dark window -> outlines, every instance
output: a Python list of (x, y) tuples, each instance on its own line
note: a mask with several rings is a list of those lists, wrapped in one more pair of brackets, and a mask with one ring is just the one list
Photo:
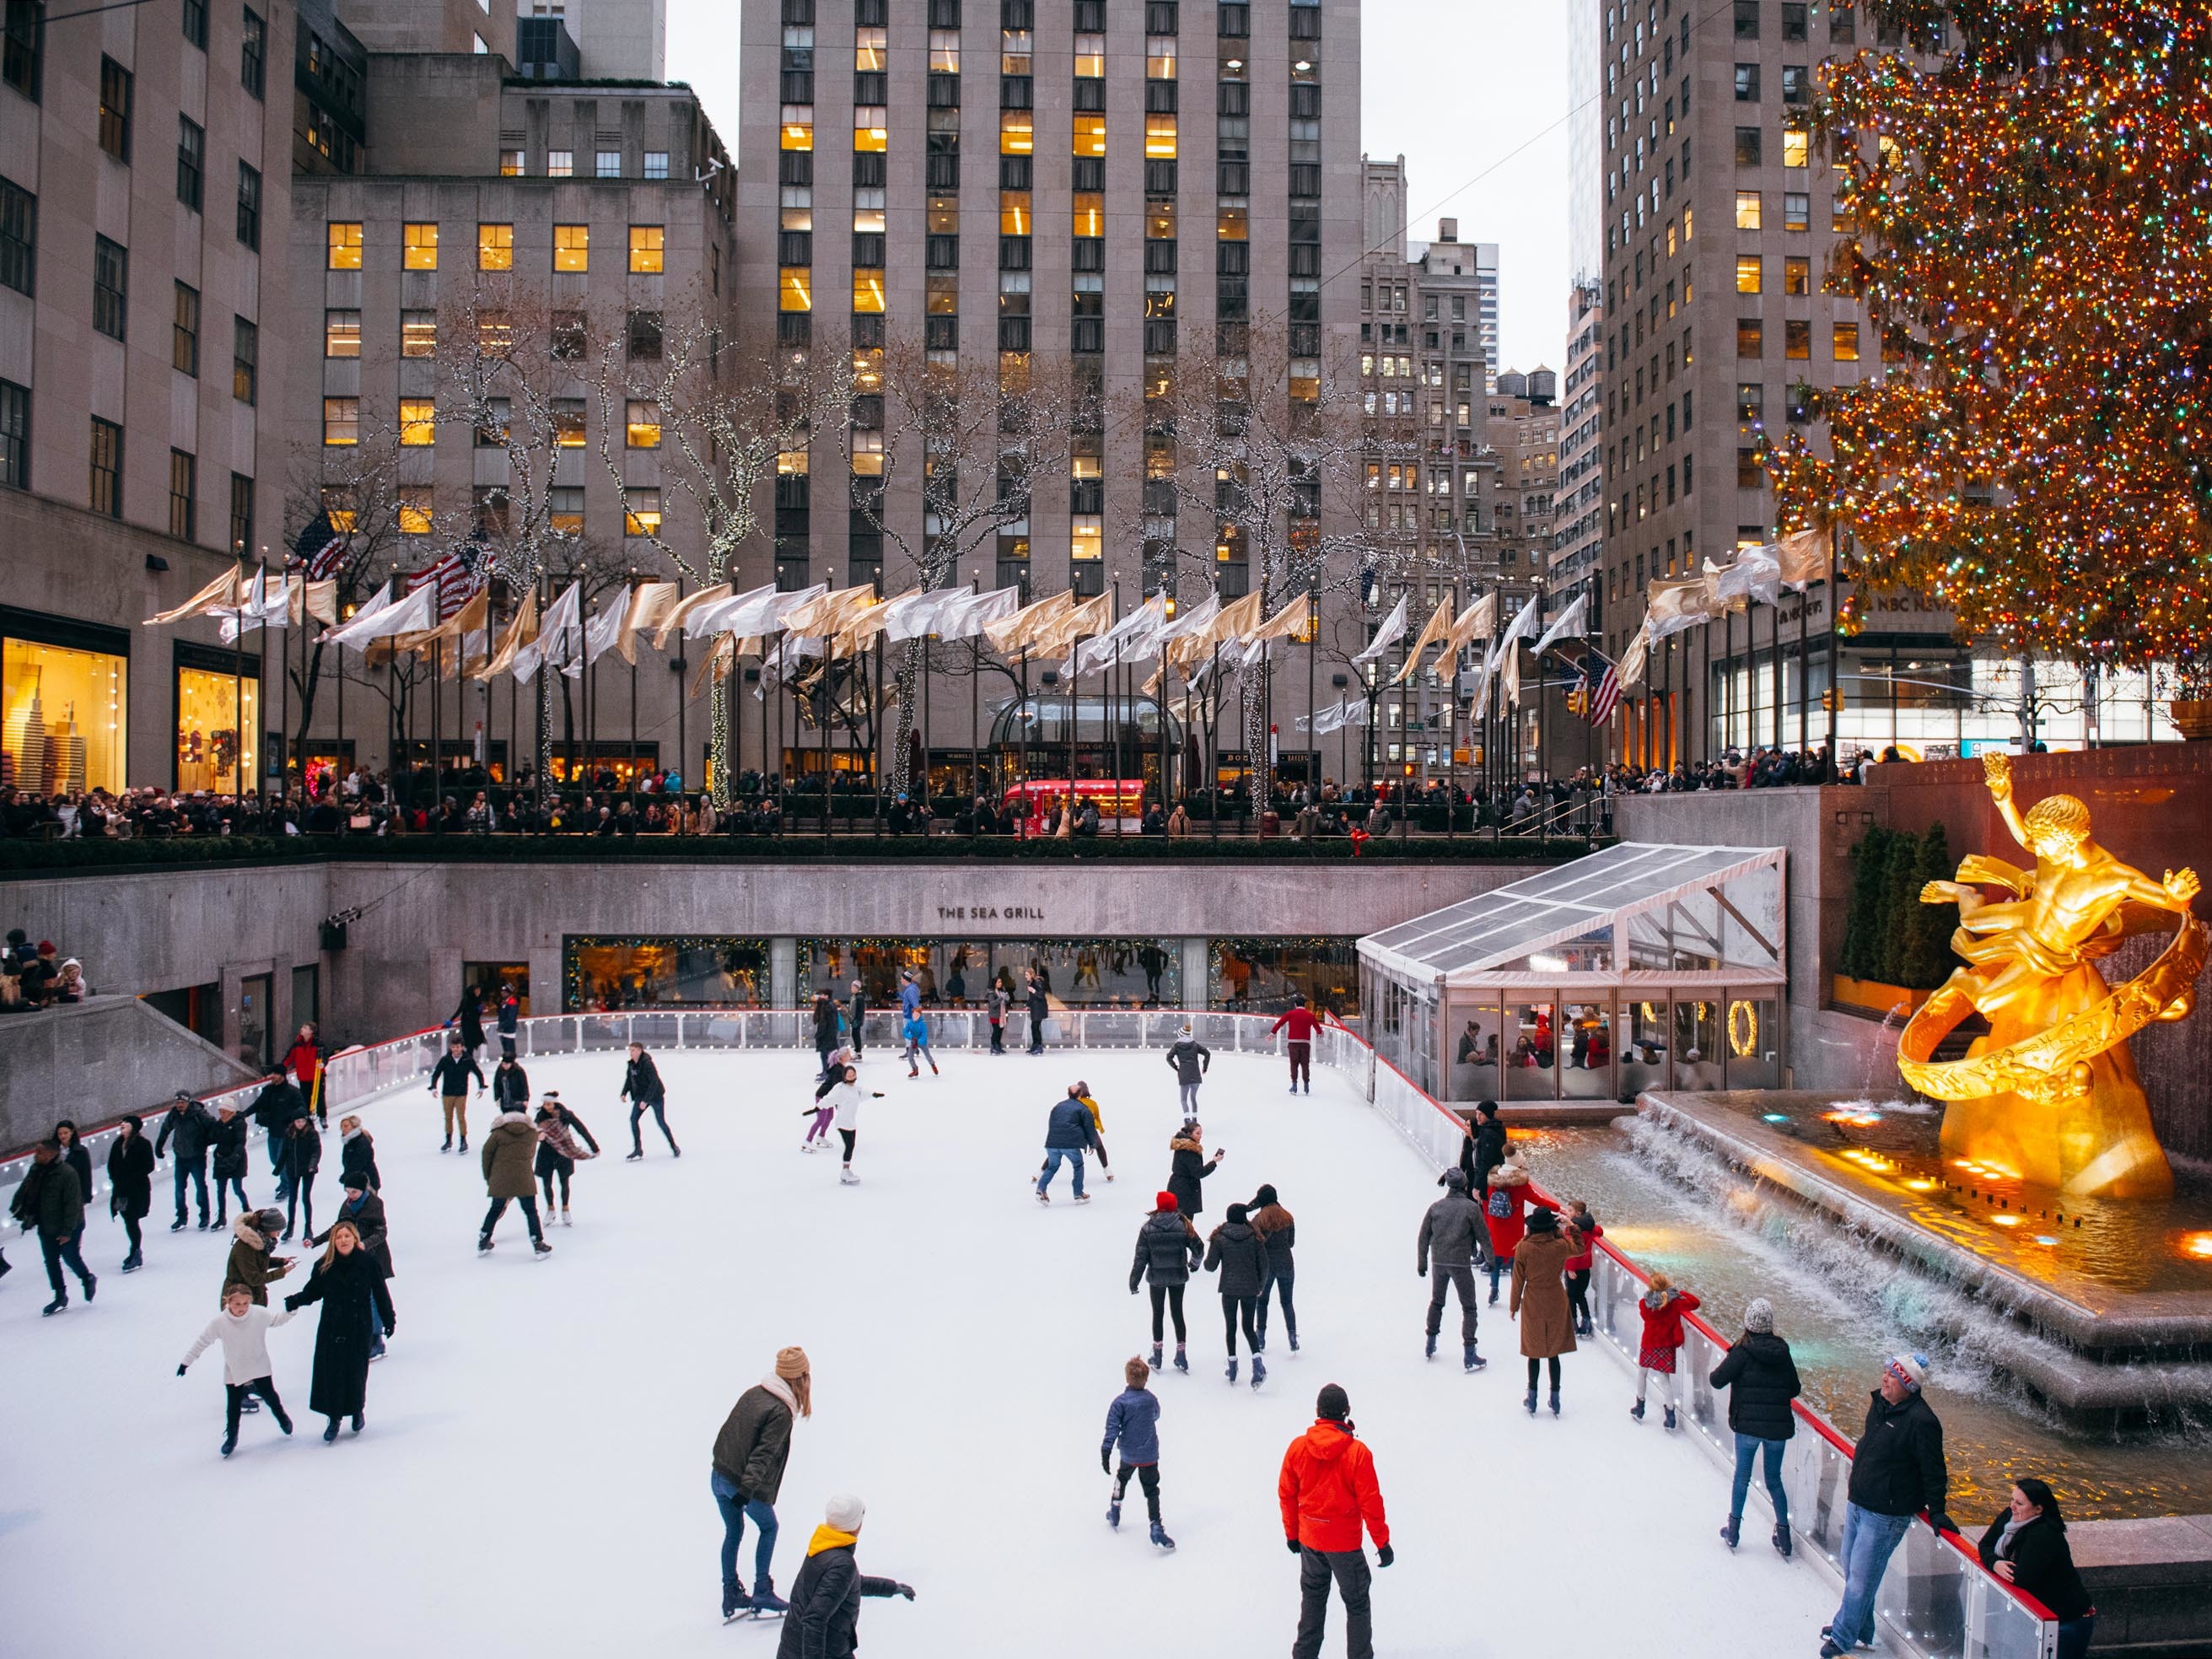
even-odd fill
[(172, 449), (169, 467), (168, 526), (171, 537), (188, 542), (195, 538), (197, 514), (196, 458), (187, 453)]
[(27, 489), (28, 482), (30, 393), (27, 388), (0, 380), (0, 485)]
[(1102, 318), (1079, 318), (1072, 320), (1072, 351), (1079, 355), (1097, 355), (1103, 353), (1103, 325)]
[(1762, 164), (1762, 130), (1756, 127), (1737, 127), (1735, 131), (1735, 159), (1737, 167), (1745, 168), (1756, 167)]
[(1032, 189), (1033, 173), (1031, 158), (1028, 156), (1000, 155), (1000, 188), (1003, 191), (1028, 191)]
[(131, 158), (131, 135), (133, 79), (131, 73), (103, 54), (100, 63), (99, 125), (99, 142), (102, 149), (118, 160), (127, 163)]
[[(933, 28), (957, 28), (961, 27), (961, 0), (928, 0), (928, 26)], [(872, 17), (862, 18), (856, 14), (856, 21), (870, 24), (884, 23), (885, 8), (880, 3), (870, 5), (867, 0), (861, 0), (861, 8), (874, 12)]]
[(1804, 43), (1808, 39), (1808, 6), (1803, 0), (1784, 0), (1781, 6), (1782, 39), (1786, 42)]
[(0, 179), (0, 284), (29, 295), (34, 294), (37, 207), (36, 197), (4, 179)]
[(958, 341), (958, 319), (957, 316), (927, 316), (925, 320), (925, 345), (927, 349), (933, 351), (957, 350)]
[(1102, 238), (1079, 238), (1072, 242), (1072, 270), (1079, 273), (1103, 273), (1104, 260), (1104, 243)]
[(1172, 196), (1177, 193), (1177, 162), (1173, 160), (1148, 159), (1145, 164), (1145, 190), (1147, 196)]
[(885, 187), (887, 176), (887, 156), (880, 152), (856, 152), (853, 158), (853, 183), (857, 189), (880, 189)]
[(1025, 316), (1001, 317), (998, 322), (999, 348), (1001, 351), (1025, 352), (1030, 349), (1030, 319)]
[(587, 349), (587, 335), (584, 314), (577, 311), (554, 312), (551, 320), (551, 355), (556, 361), (580, 361)]
[(1178, 33), (1178, 9), (1176, 0), (1147, 0), (1146, 9), (1146, 33), (1155, 35), (1173, 34)]
[(1034, 27), (1034, 9), (1030, 0), (1001, 0), (1001, 25), (1005, 28), (1028, 29)]
[(1073, 108), (1079, 112), (1103, 112), (1105, 107), (1104, 82), (1101, 77), (1079, 77), (1073, 82)]
[(1290, 115), (1294, 119), (1316, 119), (1321, 114), (1321, 88), (1316, 84), (1303, 82), (1293, 84), (1290, 88)]
[[(816, 10), (814, 0), (781, 0), (781, 20), (784, 24), (811, 25), (816, 21)], [(860, 21), (867, 22), (867, 19), (860, 17)]]
[[(786, 69), (781, 72), (781, 101), (787, 104), (811, 104), (814, 100), (814, 76), (811, 71)], [(872, 77), (863, 75), (856, 77), (856, 81), (866, 82)]]
[(1756, 63), (1735, 64), (1734, 81), (1735, 100), (1741, 102), (1758, 102), (1760, 97), (1760, 66)]
[(810, 152), (783, 151), (779, 153), (779, 184), (785, 186), (807, 186), (812, 184), (812, 157)]
[(1810, 70), (1805, 66), (1785, 66), (1783, 70), (1783, 100), (1786, 105), (1801, 106), (1809, 103), (1810, 84)]
[(956, 235), (944, 234), (929, 234), (926, 242), (926, 269), (932, 270), (950, 270), (957, 269), (959, 238)]
[(783, 349), (805, 349), (811, 344), (811, 315), (805, 313), (779, 313), (777, 319), (777, 343)]
[(811, 234), (802, 231), (779, 232), (778, 241), (778, 264), (787, 268), (811, 264)]
[(177, 197), (179, 202), (198, 212), (203, 206), (205, 145), (205, 131), (199, 125), (180, 115), (177, 162)]
[(234, 398), (252, 406), (258, 402), (258, 325), (244, 318), (234, 318)]
[(121, 481), (124, 434), (122, 427), (95, 416), (90, 420), (90, 466), (88, 505), (94, 512), (118, 520), (122, 515), (122, 490)]
[[(880, 106), (888, 103), (887, 76), (881, 71), (860, 71), (854, 74), (854, 102), (858, 105)], [(786, 96), (785, 102), (812, 102), (811, 97), (802, 99)]]
[(236, 216), (236, 234), (238, 241), (250, 249), (258, 251), (261, 228), (261, 173), (242, 161), (240, 165)]
[(229, 526), (230, 547), (234, 551), (241, 552), (253, 545), (254, 514), (254, 485), (252, 477), (233, 472), (230, 477)]
[(1144, 353), (1148, 357), (1173, 356), (1176, 351), (1176, 324), (1172, 318), (1147, 319), (1144, 324)]
[(1289, 198), (1293, 200), (1318, 200), (1321, 193), (1321, 168), (1318, 163), (1291, 163), (1289, 168)]
[(1173, 274), (1176, 268), (1176, 242), (1170, 239), (1147, 239), (1144, 244), (1144, 269), (1146, 274)]
[(1103, 33), (1105, 28), (1105, 0), (1073, 0), (1073, 29), (1079, 33)]
[(1294, 3), (1290, 13), (1289, 37), (1294, 40), (1316, 40), (1321, 38), (1321, 14), (1317, 5), (1303, 7)]
[(40, 96), (41, 67), (45, 7), (41, 0), (5, 0), (4, 33), (0, 34), (0, 79), (35, 102)]
[(852, 241), (852, 265), (857, 269), (882, 269), (885, 264), (884, 248), (885, 238), (881, 233), (854, 233)]
[(1249, 112), (1249, 85), (1241, 82), (1222, 82), (1217, 87), (1217, 111), (1218, 114), (1235, 117), (1248, 116)]
[(1222, 39), (1244, 39), (1249, 37), (1249, 5), (1239, 0), (1233, 3), (1226, 0), (1218, 9), (1218, 34)]
[(1762, 0), (1734, 0), (1734, 31), (1735, 38), (1741, 40), (1758, 40), (1761, 32), (1759, 11)]
[(1000, 83), (1000, 108), (1012, 110), (1027, 110), (1033, 106), (1033, 77), (1027, 76), (1003, 76)]
[(175, 285), (173, 329), (173, 366), (178, 370), (197, 378), (199, 367), (200, 295), (196, 289), (179, 281)]
[(94, 257), (94, 323), (96, 329), (118, 340), (125, 340), (128, 278), (128, 250), (102, 236), (95, 236)]
[(1071, 187), (1073, 191), (1084, 193), (1097, 193), (1104, 190), (1104, 157), (1073, 157), (1071, 173)]
[(1227, 197), (1244, 197), (1249, 195), (1249, 162), (1224, 161), (1218, 163), (1218, 194)]
[(1149, 79), (1146, 82), (1146, 109), (1148, 113), (1175, 113), (1178, 111), (1177, 82), (1174, 81)]
[(956, 74), (933, 73), (927, 79), (927, 104), (929, 108), (955, 109), (960, 106), (960, 76)]
[(663, 351), (663, 332), (662, 313), (634, 310), (628, 316), (628, 355), (632, 361), (659, 361)]
[(998, 269), (1004, 271), (1022, 271), (1030, 269), (1031, 239), (1026, 237), (1002, 236), (1000, 240)]
[(1830, 9), (1830, 41), (1836, 43), (1854, 43), (1856, 38), (1855, 14), (1847, 3), (1832, 4)]
[[(959, 185), (959, 156), (956, 149), (939, 150), (933, 148), (926, 157), (926, 184), (928, 190), (940, 191), (956, 191)], [(932, 135), (933, 145), (940, 135)]]
[(185, 40), (204, 52), (207, 45), (208, 27), (206, 0), (182, 0), (182, 30)]
[(257, 99), (263, 96), (265, 79), (266, 31), (264, 19), (250, 8), (244, 10), (241, 48), (240, 80), (244, 89)]

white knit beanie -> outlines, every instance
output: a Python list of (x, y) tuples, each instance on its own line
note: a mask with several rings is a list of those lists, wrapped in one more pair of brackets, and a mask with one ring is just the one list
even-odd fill
[(832, 1496), (826, 1505), (825, 1522), (830, 1527), (841, 1532), (855, 1533), (860, 1528), (865, 1513), (865, 1504), (858, 1497), (848, 1493), (840, 1493)]

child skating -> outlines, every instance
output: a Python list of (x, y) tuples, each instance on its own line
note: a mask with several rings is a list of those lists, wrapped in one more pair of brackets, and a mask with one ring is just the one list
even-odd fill
[[(1133, 1473), (1139, 1480), (1148, 1511), (1151, 1542), (1164, 1550), (1173, 1552), (1175, 1541), (1165, 1534), (1162, 1522), (1159, 1493), (1158, 1422), (1161, 1409), (1157, 1397), (1146, 1387), (1152, 1370), (1145, 1359), (1133, 1357), (1125, 1364), (1125, 1389), (1109, 1406), (1101, 1453), (1102, 1470), (1112, 1475), (1114, 1485), (1106, 1518), (1109, 1526), (1118, 1529), (1122, 1504)], [(1117, 1472), (1112, 1466), (1111, 1457), (1118, 1443), (1121, 1457)]]
[(1648, 1382), (1654, 1376), (1663, 1378), (1666, 1398), (1662, 1425), (1668, 1430), (1677, 1429), (1680, 1391), (1676, 1356), (1685, 1340), (1683, 1316), (1701, 1305), (1698, 1298), (1675, 1288), (1666, 1273), (1654, 1270), (1650, 1278), (1650, 1288), (1637, 1304), (1643, 1324), (1643, 1335), (1639, 1347), (1637, 1396), (1631, 1415), (1640, 1422), (1645, 1415)]
[(230, 1457), (236, 1447), (241, 1412), (249, 1394), (265, 1400), (283, 1434), (290, 1436), (294, 1427), (273, 1384), (273, 1369), (267, 1349), (266, 1331), (295, 1317), (293, 1310), (276, 1312), (255, 1303), (246, 1285), (234, 1283), (225, 1286), (222, 1311), (215, 1316), (187, 1351), (176, 1370), (179, 1378), (208, 1347), (219, 1343), (223, 1349), (226, 1395), (226, 1434), (220, 1449), (222, 1456)]
[(918, 1008), (907, 1012), (901, 1028), (901, 1034), (906, 1044), (905, 1056), (909, 1063), (909, 1079), (920, 1076), (918, 1061), (926, 1060), (933, 1075), (939, 1075), (939, 1070), (930, 1049), (928, 1028)]
[(1593, 1268), (1594, 1241), (1604, 1235), (1585, 1200), (1571, 1200), (1564, 1220), (1571, 1250), (1566, 1264), (1565, 1281), (1577, 1336), (1593, 1336), (1594, 1329), (1587, 1297)]
[[(834, 1126), (843, 1147), (840, 1184), (859, 1184), (860, 1178), (853, 1170), (852, 1163), (856, 1146), (862, 1091), (858, 1086), (857, 1067), (848, 1064), (828, 1091), (822, 1103), (832, 1110)], [(882, 1091), (867, 1091), (870, 1097), (883, 1098)]]

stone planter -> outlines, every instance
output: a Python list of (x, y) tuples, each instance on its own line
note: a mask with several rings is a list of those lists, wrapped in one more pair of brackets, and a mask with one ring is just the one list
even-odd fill
[(2191, 741), (2212, 740), (2212, 699), (2176, 700), (2169, 702), (2169, 714), (2184, 738)]
[(1917, 1011), (1933, 993), (1924, 990), (1911, 990), (1883, 982), (1856, 979), (1838, 973), (1832, 976), (1832, 1000), (1842, 1006), (1887, 1016), (1902, 1002), (1909, 1013)]

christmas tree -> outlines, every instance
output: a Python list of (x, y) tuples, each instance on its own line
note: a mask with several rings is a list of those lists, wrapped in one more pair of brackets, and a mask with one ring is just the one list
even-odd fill
[(1868, 306), (1881, 371), (1826, 398), (1830, 456), (1792, 441), (1771, 462), (1785, 522), (1839, 522), (1856, 540), (1857, 570), (1871, 585), (1912, 589), (2006, 652), (2135, 664), (2177, 661), (2193, 679), (2212, 669), (2212, 8), (2203, 0), (1866, 0), (1883, 45), (1828, 67), (1819, 124), (1838, 170), (1838, 222), (1856, 228), (1836, 259), (1833, 283)]

